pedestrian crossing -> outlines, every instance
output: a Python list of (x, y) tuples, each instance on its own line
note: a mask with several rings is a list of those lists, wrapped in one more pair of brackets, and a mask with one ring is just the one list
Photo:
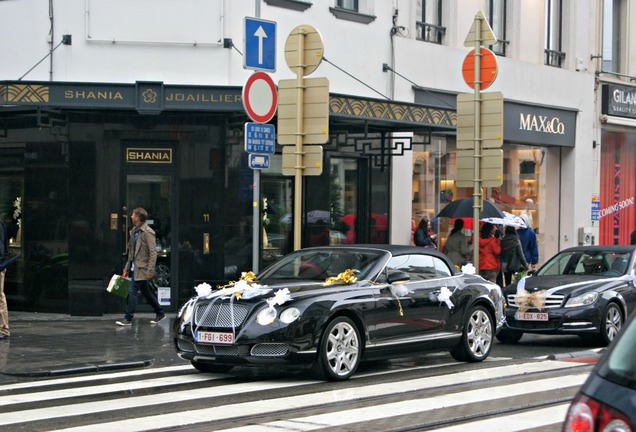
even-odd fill
[(288, 378), (246, 378), (236, 375), (198, 373), (188, 365), (53, 379), (0, 386), (0, 429), (4, 431), (16, 430), (82, 432), (87, 431), (149, 431), (176, 428), (185, 430), (221, 430), (235, 432), (260, 431), (379, 430), (411, 430), (427, 427), (431, 430), (448, 432), (471, 430), (521, 431), (558, 424), (563, 421), (570, 399), (589, 374), (591, 365), (562, 361), (528, 360), (520, 364), (509, 359), (478, 364), (439, 363), (432, 367), (410, 368), (386, 371), (362, 372), (345, 382), (332, 383), (312, 380), (305, 375), (295, 375)]

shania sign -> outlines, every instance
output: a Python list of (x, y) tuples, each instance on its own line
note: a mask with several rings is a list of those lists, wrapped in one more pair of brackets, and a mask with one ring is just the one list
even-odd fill
[(166, 148), (131, 148), (126, 149), (126, 163), (141, 163), (164, 164), (171, 164), (173, 160), (172, 153), (172, 149)]

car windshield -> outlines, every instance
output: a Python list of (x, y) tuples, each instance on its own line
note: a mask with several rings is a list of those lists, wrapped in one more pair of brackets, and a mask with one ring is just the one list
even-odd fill
[(616, 344), (607, 359), (599, 370), (599, 374), (609, 380), (623, 386), (629, 387), (636, 390), (636, 363), (633, 358), (636, 358), (636, 344), (633, 343), (636, 338), (636, 320), (632, 319), (628, 326), (622, 330), (624, 333), (620, 339), (616, 341)]
[(330, 277), (334, 277), (348, 269), (359, 270), (356, 275), (359, 280), (369, 278), (369, 272), (382, 257), (388, 257), (388, 252), (370, 249), (346, 249), (317, 249), (301, 250), (288, 255), (265, 269), (258, 276), (258, 280), (282, 279), (287, 280), (294, 279), (323, 281)]
[(589, 275), (613, 277), (624, 275), (629, 272), (628, 265), (630, 261), (630, 253), (617, 253), (613, 251), (604, 251), (600, 250), (588, 251), (579, 251), (565, 251), (556, 255), (548, 262), (538, 270), (535, 274), (541, 276), (570, 275)]

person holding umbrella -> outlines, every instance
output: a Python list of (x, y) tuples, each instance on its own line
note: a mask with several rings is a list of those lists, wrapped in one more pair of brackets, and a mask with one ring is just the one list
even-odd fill
[(496, 283), (497, 275), (500, 270), (500, 259), (501, 249), (500, 240), (494, 236), (494, 225), (488, 222), (484, 222), (480, 231), (479, 246), (479, 274), (485, 279)]
[(502, 270), (504, 282), (504, 286), (508, 285), (512, 282), (512, 278), (514, 274), (520, 271), (528, 269), (528, 264), (525, 258), (519, 238), (516, 231), (515, 227), (511, 226), (506, 226), (504, 236), (501, 240), (501, 256)]

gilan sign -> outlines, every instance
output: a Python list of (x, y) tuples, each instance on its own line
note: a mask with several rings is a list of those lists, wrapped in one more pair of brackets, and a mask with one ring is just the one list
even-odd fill
[(173, 161), (172, 149), (162, 148), (135, 148), (131, 147), (126, 149), (126, 162), (129, 163), (154, 164), (171, 164)]

